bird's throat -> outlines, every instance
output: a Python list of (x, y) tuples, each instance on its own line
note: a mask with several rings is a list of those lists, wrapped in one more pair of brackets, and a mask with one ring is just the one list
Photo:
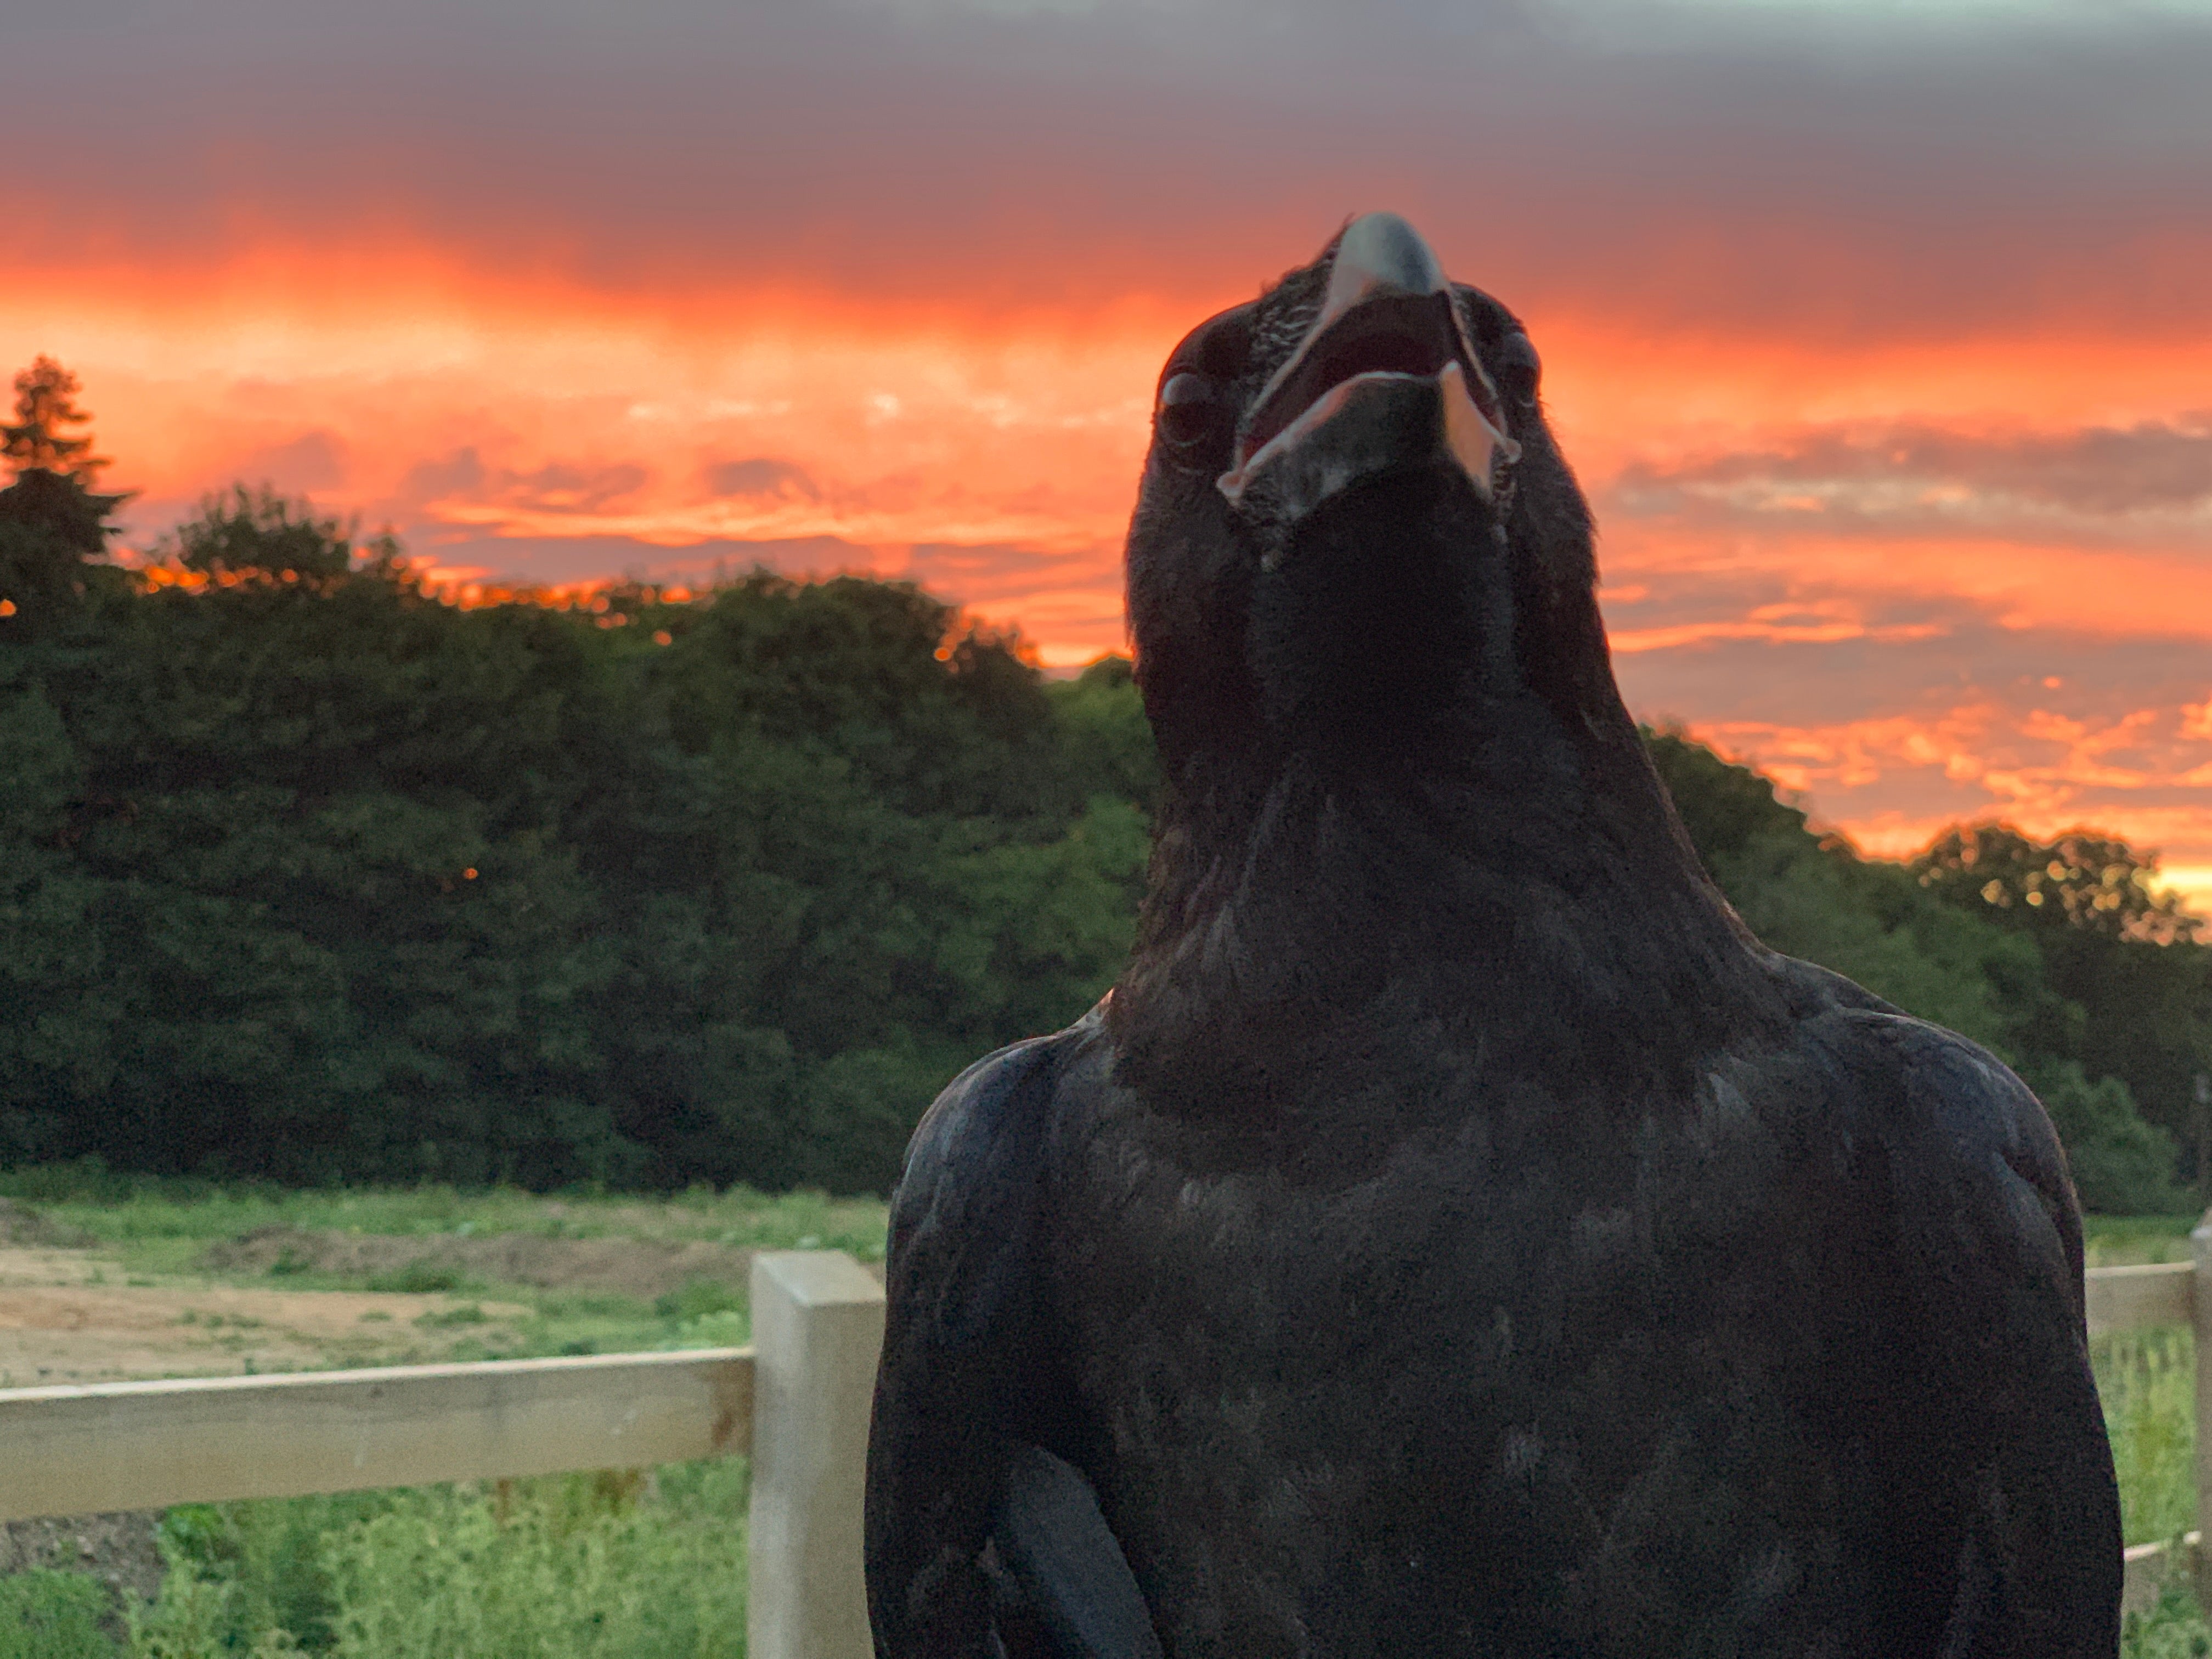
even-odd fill
[[(1294, 755), (1270, 778), (1168, 805), (1139, 940), (1109, 1011), (1123, 1080), (1168, 1110), (1204, 1114), (1228, 1110), (1322, 1129), (1346, 1114), (1392, 1120), (1407, 1131), (1469, 1109), (1483, 1091), (1532, 1074), (1633, 1090), (1686, 1086), (1686, 1079), (1656, 1076), (1656, 1056), (1696, 1054), (1759, 1016), (1760, 981), (1749, 948), (1695, 869), (1649, 856), (1652, 836), (1603, 810), (1606, 795), (1551, 775), (1549, 804), (1534, 811), (1525, 770), (1515, 788), (1474, 765), (1425, 776), (1388, 768), (1356, 780)], [(1401, 1086), (1373, 1073), (1361, 1056), (1424, 1054), (1425, 1070)]]

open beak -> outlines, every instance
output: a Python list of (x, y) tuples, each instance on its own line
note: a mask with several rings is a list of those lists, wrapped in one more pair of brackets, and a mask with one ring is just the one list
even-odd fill
[(1218, 486), (1233, 506), (1257, 488), (1294, 521), (1349, 486), (1384, 470), (1447, 462), (1459, 467), (1486, 501), (1494, 501), (1503, 474), (1519, 459), (1494, 389), (1464, 333), (1449, 280), (1426, 243), (1403, 217), (1382, 211), (1355, 218), (1340, 236), (1321, 311), (1296, 351), (1268, 382), (1240, 428), (1234, 463)]

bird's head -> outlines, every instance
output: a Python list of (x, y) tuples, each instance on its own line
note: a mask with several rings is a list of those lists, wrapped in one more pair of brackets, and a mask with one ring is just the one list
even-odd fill
[(1278, 747), (1342, 755), (1362, 764), (1425, 739), (1534, 696), (1571, 718), (1593, 696), (1618, 708), (1595, 612), (1589, 514), (1543, 419), (1537, 353), (1517, 319), (1484, 292), (1450, 281), (1424, 239), (1398, 215), (1374, 212), (1352, 219), (1318, 256), (1254, 301), (1207, 320), (1178, 343), (1160, 374), (1150, 450), (1128, 548), (1128, 613), (1147, 709), (1171, 770), (1199, 756)]
[(1686, 1088), (1692, 1059), (1773, 1012), (1753, 944), (1699, 868), (1617, 691), (1597, 606), (1589, 512), (1542, 416), (1536, 353), (1519, 320), (1482, 291), (1455, 283), (1405, 220), (1378, 212), (1352, 220), (1313, 263), (1186, 337), (1161, 372), (1152, 441), (1128, 545), (1128, 605), (1139, 679), (1167, 777), (1139, 939), (1109, 1007), (1121, 1082), (1177, 1109), (1214, 1115), (1237, 1103), (1382, 1135), (1376, 1113), (1455, 1110), (1431, 1079), (1377, 1082), (1392, 1059), (1449, 1047), (1464, 1060), (1543, 1076)]

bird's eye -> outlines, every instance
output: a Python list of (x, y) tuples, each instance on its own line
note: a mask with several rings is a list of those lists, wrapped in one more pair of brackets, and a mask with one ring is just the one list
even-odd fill
[(1188, 455), (1218, 435), (1224, 428), (1226, 407), (1217, 385), (1207, 376), (1184, 371), (1170, 377), (1160, 391), (1155, 425), (1161, 439), (1173, 451)]
[(1533, 405), (1536, 400), (1541, 362), (1527, 333), (1516, 331), (1506, 336), (1486, 357), (1486, 363), (1502, 393), (1524, 405)]

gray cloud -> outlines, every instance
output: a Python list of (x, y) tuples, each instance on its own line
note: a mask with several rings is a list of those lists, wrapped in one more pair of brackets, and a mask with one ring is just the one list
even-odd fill
[(268, 483), (283, 490), (306, 491), (326, 489), (343, 483), (347, 473), (348, 446), (337, 434), (317, 428), (290, 441), (259, 450), (241, 459), (234, 468), (241, 479)]
[[(1430, 225), (1455, 270), (1518, 302), (1588, 303), (1662, 325), (1710, 319), (1851, 335), (1938, 333), (2063, 312), (2132, 328), (2198, 325), (2208, 295), (2203, 180), (2212, 170), (2212, 18), (2175, 10), (1558, 4), (1405, 0), (1363, 6), (935, 3), (766, 5), (399, 0), (378, 7), (143, 0), (118, 30), (111, 3), (12, 36), (0, 87), (25, 130), (72, 131), (66, 180), (14, 182), (18, 228), (119, 259), (216, 254), (240, 237), (421, 236), (486, 263), (623, 290), (793, 282), (878, 297), (1051, 304), (1133, 289), (1233, 295), (1310, 252), (1347, 210), (1389, 202)], [(82, 87), (103, 88), (102, 120), (77, 122)]]
[(651, 477), (642, 466), (628, 463), (599, 465), (552, 463), (526, 472), (502, 472), (497, 494), (499, 499), (514, 505), (555, 512), (596, 512), (621, 501), (643, 486)]
[(1787, 446), (1671, 463), (1638, 463), (1624, 469), (1605, 490), (1613, 510), (1631, 516), (1677, 515), (1737, 520), (1780, 520), (1830, 528), (1980, 530), (2011, 536), (2051, 532), (2073, 538), (2089, 531), (2122, 537), (2135, 530), (2212, 544), (2212, 411), (2124, 428), (2089, 427), (2068, 432), (1983, 437), (1917, 424), (1813, 430)]
[(811, 476), (797, 464), (772, 457), (757, 457), (716, 464), (706, 470), (708, 488), (716, 495), (752, 499), (774, 498), (819, 501), (821, 492)]
[(447, 567), (474, 568), (493, 573), (484, 580), (524, 586), (598, 580), (618, 571), (642, 579), (703, 584), (739, 578), (758, 568), (800, 577), (866, 568), (870, 562), (869, 550), (831, 538), (758, 540), (714, 539), (672, 549), (617, 536), (564, 538), (484, 536), (447, 526), (414, 526), (406, 543), (410, 551)]
[(629, 463), (603, 465), (555, 462), (527, 471), (487, 468), (474, 446), (467, 446), (435, 459), (419, 462), (409, 469), (387, 504), (404, 511), (446, 499), (491, 501), (551, 512), (593, 512), (618, 502), (644, 485), (651, 477), (643, 467)]
[(410, 468), (395, 493), (396, 501), (410, 507), (446, 497), (473, 495), (483, 489), (487, 473), (476, 447), (470, 446), (454, 451), (441, 459), (420, 462)]

